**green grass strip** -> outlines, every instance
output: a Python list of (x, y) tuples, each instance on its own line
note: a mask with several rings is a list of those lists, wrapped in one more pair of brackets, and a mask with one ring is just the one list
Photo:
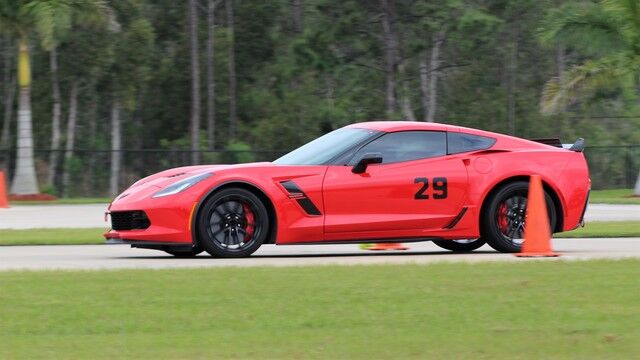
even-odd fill
[(111, 202), (113, 198), (60, 198), (60, 199), (49, 201), (12, 201), (11, 204), (12, 206), (17, 205), (17, 206), (28, 205), (71, 205), (94, 204), (107, 204)]
[(593, 190), (590, 195), (590, 203), (620, 204), (640, 204), (640, 197), (632, 197), (633, 191), (632, 189), (616, 189), (612, 190)]
[(0, 230), (0, 245), (63, 245), (86, 244), (104, 244), (105, 240), (102, 235), (108, 230), (104, 228), (90, 228), (84, 229), (73, 228), (69, 229), (37, 229), (15, 230)]
[(559, 238), (589, 238), (612, 237), (640, 237), (640, 221), (608, 221), (604, 222), (587, 222), (584, 228), (579, 228), (572, 231), (555, 234), (554, 237)]
[(640, 354), (640, 282), (640, 260), (620, 261), (579, 261), (561, 262), (527, 261), (508, 263), (359, 266), (326, 266), (322, 267), (91, 271), (87, 272), (0, 272), (1, 358), (128, 359), (525, 359), (630, 359)]

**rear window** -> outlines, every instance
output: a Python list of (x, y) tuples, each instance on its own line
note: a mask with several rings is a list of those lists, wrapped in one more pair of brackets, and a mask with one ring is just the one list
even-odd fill
[(461, 133), (447, 132), (447, 154), (453, 154), (481, 150), (490, 148), (497, 140), (493, 138), (476, 135)]

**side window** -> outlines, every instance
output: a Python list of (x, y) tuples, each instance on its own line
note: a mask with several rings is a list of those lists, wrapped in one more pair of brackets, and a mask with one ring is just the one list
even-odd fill
[(444, 156), (446, 153), (446, 133), (435, 131), (406, 131), (402, 132), (395, 132), (386, 134), (366, 145), (355, 154), (351, 161), (351, 165), (355, 164), (364, 154), (371, 153), (381, 153), (383, 157), (383, 163), (390, 163), (414, 160), (439, 156)]
[(448, 154), (454, 154), (491, 148), (496, 141), (495, 139), (487, 137), (462, 133), (448, 132), (447, 135), (447, 140)]

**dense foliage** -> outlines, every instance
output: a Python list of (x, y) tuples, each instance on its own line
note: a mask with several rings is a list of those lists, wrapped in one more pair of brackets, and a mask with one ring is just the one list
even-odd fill
[[(567, 71), (611, 47), (621, 48), (594, 31), (563, 35), (559, 26), (561, 15), (598, 5), (594, 1), (526, 0), (450, 0), (428, 1), (402, 0), (307, 0), (237, 1), (110, 0), (97, 2), (109, 19), (87, 21), (87, 16), (70, 14), (59, 21), (43, 22), (27, 35), (31, 48), (33, 125), (35, 149), (52, 148), (53, 79), (51, 75), (51, 51), (54, 45), (57, 53), (62, 125), (66, 127), (74, 85), (78, 90), (74, 149), (112, 149), (113, 103), (117, 103), (122, 126), (122, 148), (287, 150), (343, 124), (374, 119), (415, 119), (457, 124), (528, 137), (562, 136), (566, 143), (580, 136), (588, 138), (590, 144), (639, 144), (640, 139), (635, 78), (609, 83), (585, 95), (562, 100), (562, 106), (547, 114), (540, 112), (543, 89), (550, 90)], [(15, 98), (7, 100), (15, 81), (18, 36), (8, 28), (7, 13), (13, 17), (26, 0), (0, 0), (2, 99), (0, 115), (17, 106)], [(195, 23), (199, 74), (197, 85), (202, 106), (197, 115), (200, 141), (192, 147), (193, 102), (190, 19), (189, 5), (194, 3), (199, 22)], [(15, 110), (3, 141), (0, 147), (15, 147)], [(80, 3), (84, 1), (41, 0), (34, 3)], [(212, 104), (207, 105), (209, 85), (216, 86)], [(214, 75), (207, 72), (208, 55), (212, 55)], [(235, 111), (239, 130), (229, 129)], [(213, 40), (212, 53), (204, 51)], [(70, 132), (62, 135), (63, 145)], [(31, 11), (44, 11), (32, 5)]]

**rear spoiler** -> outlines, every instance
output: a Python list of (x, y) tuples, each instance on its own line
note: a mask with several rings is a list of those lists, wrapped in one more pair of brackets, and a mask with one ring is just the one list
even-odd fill
[(585, 145), (585, 141), (583, 138), (579, 138), (572, 144), (563, 144), (560, 139), (554, 138), (544, 138), (542, 139), (530, 139), (532, 141), (552, 146), (560, 148), (568, 149), (568, 150), (576, 152), (583, 152)]

